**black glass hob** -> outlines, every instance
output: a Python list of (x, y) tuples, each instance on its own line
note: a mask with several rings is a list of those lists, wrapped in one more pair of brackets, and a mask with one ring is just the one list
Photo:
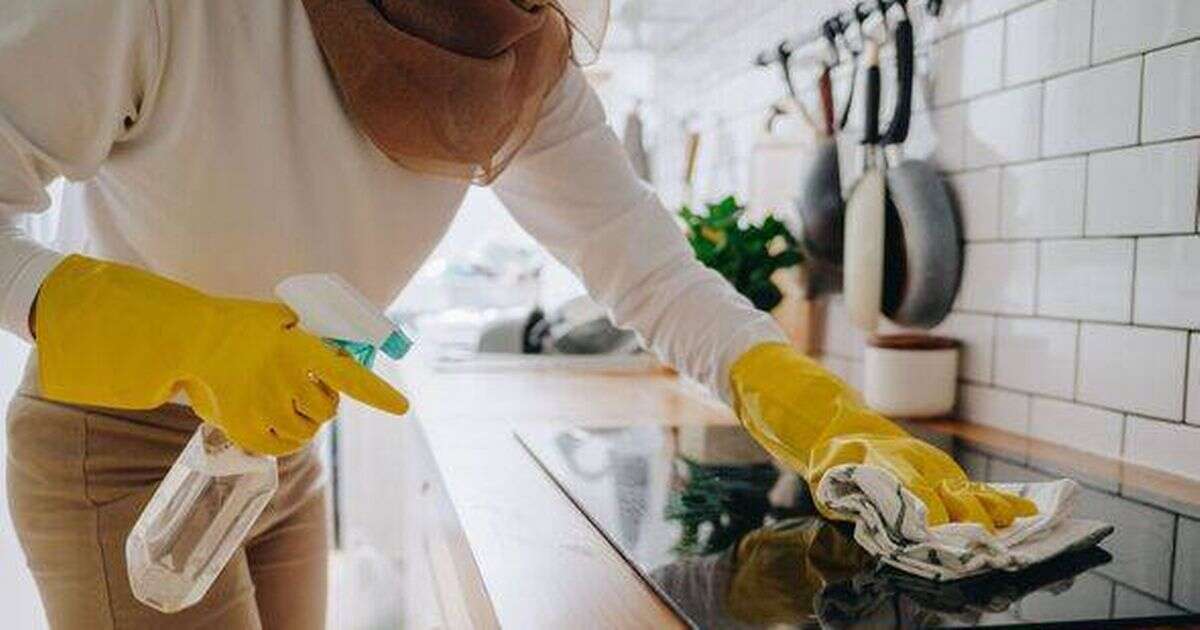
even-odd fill
[(577, 506), (645, 580), (685, 622), (696, 628), (891, 628), (990, 626), (1042, 624), (1087, 627), (1123, 624), (1136, 626), (1200, 624), (1200, 507), (1173, 497), (1123, 489), (1113, 481), (1086, 477), (912, 425), (910, 430), (948, 451), (975, 479), (1033, 481), (1071, 475), (1085, 486), (1078, 515), (1112, 522), (1116, 531), (1098, 547), (1063, 556), (1016, 573), (998, 573), (939, 584), (877, 564), (855, 542), (848, 526), (819, 518), (804, 483), (775, 467), (767, 455), (736, 426), (684, 427), (634, 426), (590, 429), (535, 428), (518, 430), (517, 438)]

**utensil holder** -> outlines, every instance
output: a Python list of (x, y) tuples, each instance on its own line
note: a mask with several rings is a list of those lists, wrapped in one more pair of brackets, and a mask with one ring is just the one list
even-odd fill
[(875, 335), (867, 344), (864, 363), (864, 394), (867, 404), (873, 409), (886, 415), (909, 418), (927, 418), (945, 416), (953, 410), (956, 396), (959, 343), (954, 339), (919, 334)]

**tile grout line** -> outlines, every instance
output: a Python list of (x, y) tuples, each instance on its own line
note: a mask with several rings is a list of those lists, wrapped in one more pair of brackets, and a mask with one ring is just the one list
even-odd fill
[(1027, 437), (1031, 435), (1033, 420), (1033, 408), (1035, 396), (1033, 395), (1028, 395), (1026, 402), (1026, 416), (1024, 424), (1024, 433)]
[(1033, 278), (1032, 315), (1036, 316), (1040, 305), (1040, 287), (1041, 265), (1041, 244), (1034, 241), (1033, 246), (1034, 261)]
[(1000, 315), (992, 315), (992, 320), (993, 324), (992, 329), (991, 347), (988, 385), (994, 385), (996, 380), (997, 366), (997, 359), (999, 347), (999, 342), (1001, 319)]
[(1050, 80), (1043, 77), (1039, 82), (1038, 96), (1039, 100), (1037, 111), (1038, 139), (1036, 150), (1037, 160), (1041, 161), (1045, 159), (1045, 155), (1046, 117), (1045, 113), (1046, 103), (1046, 95)]
[(964, 241), (969, 245), (1007, 244), (1030, 243), (1056, 243), (1091, 242), (1131, 240), (1135, 238), (1146, 239), (1173, 239), (1194, 237), (1197, 233), (1190, 231), (1184, 232), (1172, 231), (1168, 232), (1137, 234), (1133, 233), (1098, 234), (1086, 235), (1062, 235), (1034, 236), (1020, 235), (1008, 237), (988, 238), (981, 238)]
[(1090, 68), (1095, 62), (1096, 46), (1095, 47), (1096, 29), (1096, 24), (1097, 0), (1091, 0), (1091, 6), (1089, 20), (1089, 40), (1088, 44), (1089, 48), (1088, 55), (1088, 64)]
[(1138, 142), (1098, 147), (1061, 153), (1044, 154), (1037, 158), (992, 162), (973, 165), (949, 173), (958, 173), (1002, 166), (1008, 167), (1019, 166), (1072, 158), (1085, 157), (1105, 153), (1112, 153), (1146, 147), (1152, 147), (1177, 142), (1181, 143), (1193, 140), (1200, 139), (1200, 134), (1190, 134), (1180, 136), (1144, 142)]
[(1120, 439), (1118, 453), (1121, 460), (1126, 460), (1126, 451), (1127, 433), (1129, 429), (1130, 422), (1130, 418), (1128, 414), (1121, 414), (1119, 420), (1121, 424)]
[(1089, 192), (1091, 176), (1092, 164), (1091, 154), (1090, 153), (1082, 157), (1084, 162), (1082, 212), (1083, 212), (1082, 223), (1080, 227), (1082, 236), (1086, 237), (1088, 233), (1088, 219), (1091, 214), (1089, 211), (1090, 197)]
[(1007, 69), (1009, 64), (1008, 45), (1007, 39), (1009, 23), (1009, 14), (1006, 13), (1001, 15), (1000, 36), (1000, 70), (999, 83), (1002, 88), (1006, 84)]
[[(1124, 483), (1118, 480), (1117, 488), (1114, 490), (1107, 486), (1096, 485), (1084, 479), (1078, 479), (1078, 483), (1086, 489), (1139, 506), (1161, 512), (1172, 513), (1179, 516), (1179, 512), (1174, 512), (1170, 507), (1147, 499), (1137, 494), (1129, 494)], [(1061, 474), (1062, 470), (1057, 468), (1052, 464), (1048, 467), (1041, 461), (1036, 462), (1008, 453), (988, 453), (989, 461), (997, 461), (1026, 468), (1040, 474), (1054, 476)], [(1102, 455), (1106, 459), (1126, 463), (1177, 476), (1182, 476), (1168, 470)], [(1025, 437), (1085, 452), (1069, 444), (1063, 444), (1029, 436)], [(1124, 586), (1144, 594), (1153, 595), (1133, 585), (1119, 582)], [(997, 430), (1013, 433), (1004, 429)], [(1195, 520), (1184, 515), (1188, 520)], [(992, 472), (989, 467), (988, 474)]]
[(1131, 416), (1176, 427), (1183, 427), (1189, 430), (1200, 431), (1200, 427), (1180, 420), (1165, 418), (1136, 410), (1119, 408), (1097, 403), (1084, 399), (1076, 400), (1053, 394), (1027, 391), (996, 383), (989, 383), (964, 379), (958, 379), (964, 384), (984, 389), (990, 389), (1009, 394), (1034, 397), (1059, 402), (1079, 405), (1090, 409)]
[(1140, 57), (1138, 95), (1137, 130), (1137, 139), (1139, 144), (1145, 141), (1143, 119), (1145, 109), (1146, 93), (1146, 82), (1145, 77), (1147, 65), (1147, 57), (1144, 52)]
[(1191, 333), (1200, 331), (1186, 326), (1178, 326), (1148, 323), (1136, 323), (1125, 320), (1100, 319), (1041, 313), (1022, 313), (1003, 311), (991, 311), (967, 308), (956, 308), (951, 312), (960, 314), (984, 316), (984, 315), (999, 316), (1014, 319), (1034, 319), (1061, 322), (1078, 322), (1095, 325), (1135, 329), (1149, 331)]
[(1135, 236), (1133, 239), (1133, 258), (1131, 272), (1131, 277), (1129, 309), (1128, 319), (1126, 323), (1131, 326), (1135, 326), (1136, 312), (1136, 305), (1138, 269), (1138, 265), (1141, 237)]
[[(1192, 365), (1192, 360), (1195, 348), (1196, 340), (1200, 338), (1200, 334), (1194, 332), (1190, 332), (1185, 347), (1185, 359), (1184, 364), (1182, 413), (1181, 417), (1184, 424), (1189, 424), (1189, 394), (1191, 389), (1190, 382), (1191, 371), (1194, 369), (1200, 369), (1200, 366)], [(1200, 351), (1195, 353), (1200, 356)]]
[(1172, 540), (1170, 558), (1168, 567), (1167, 598), (1168, 601), (1173, 601), (1176, 573), (1176, 569), (1178, 550), (1178, 545), (1180, 530), (1180, 520), (1182, 517), (1177, 513), (1173, 519)]
[(1076, 338), (1074, 362), (1074, 368), (1072, 394), (1072, 402), (1078, 402), (1079, 391), (1081, 387), (1081, 373), (1080, 368), (1081, 364), (1082, 344), (1082, 332), (1083, 322), (1079, 320), (1076, 324)]

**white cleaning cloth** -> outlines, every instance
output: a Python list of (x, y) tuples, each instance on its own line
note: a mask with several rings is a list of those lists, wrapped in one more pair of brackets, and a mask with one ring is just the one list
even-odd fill
[(971, 523), (952, 523), (931, 527), (926, 524), (926, 507), (922, 501), (902, 486), (890, 472), (876, 466), (848, 464), (830, 468), (817, 488), (818, 498), (831, 509), (855, 522), (855, 539), (866, 550), (886, 563), (906, 572), (939, 581), (956, 580), (992, 570), (1015, 571), (1066, 552), (1094, 545), (1114, 531), (1111, 525), (1097, 521), (1072, 518), (1079, 491), (1078, 484), (1071, 479), (1034, 483), (994, 483), (993, 487), (1025, 497), (1037, 505), (1038, 515), (1018, 518), (1010, 526), (991, 533), (982, 525)]

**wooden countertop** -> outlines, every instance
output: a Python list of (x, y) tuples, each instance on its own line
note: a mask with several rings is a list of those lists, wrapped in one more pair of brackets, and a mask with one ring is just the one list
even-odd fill
[(523, 424), (587, 425), (736, 423), (729, 411), (694, 386), (662, 370), (631, 374), (578, 373), (533, 369), (496, 372), (436, 371), (427, 363), (406, 361), (397, 378), (413, 399), (415, 411), (468, 544), (499, 626), (515, 628), (576, 627), (585, 619), (599, 627), (640, 628), (684, 627), (667, 606), (656, 596), (523, 449), (512, 432)]
[[(453, 564), (469, 575), (458, 577), (456, 589), (468, 592), (463, 615), (476, 626), (524, 628), (577, 626), (583, 621), (604, 627), (681, 627), (683, 626), (529, 456), (513, 435), (513, 429), (527, 424), (604, 425), (643, 423), (670, 425), (737, 423), (730, 412), (700, 389), (665, 371), (617, 374), (530, 369), (438, 371), (428, 361), (407, 360), (388, 376), (401, 385), (413, 400), (417, 423), (450, 506)], [(922, 425), (934, 431), (966, 438), (974, 443), (1025, 461), (1034, 458), (1133, 489), (1140, 487), (1200, 504), (1200, 485), (1181, 478), (1047, 444), (981, 426), (949, 421)]]

